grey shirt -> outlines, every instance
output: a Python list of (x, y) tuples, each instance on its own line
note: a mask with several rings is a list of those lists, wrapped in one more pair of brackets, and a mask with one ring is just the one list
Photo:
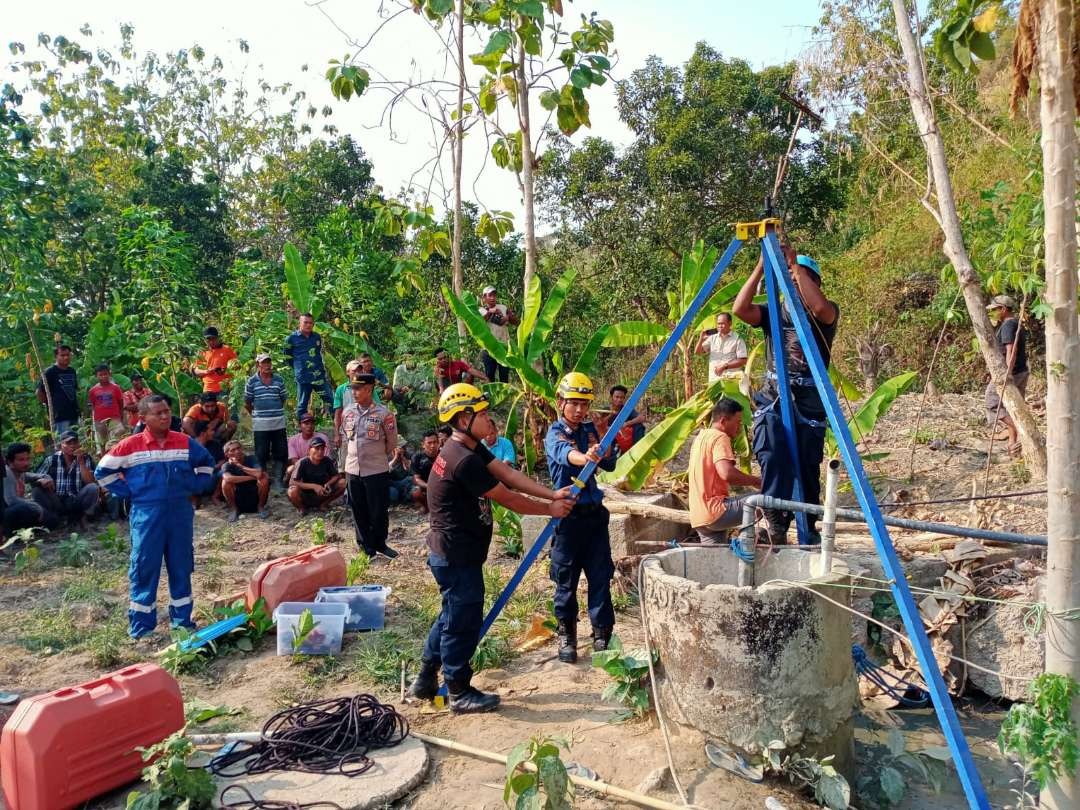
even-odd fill
[(48, 475), (32, 472), (17, 474), (12, 470), (8, 468), (3, 479), (3, 486), (4, 502), (11, 505), (20, 499), (17, 494), (17, 481), (20, 477), (24, 483), (24, 493), (23, 500), (31, 501), (31, 489), (42, 481), (51, 479)]
[(396, 417), (384, 406), (373, 402), (366, 408), (354, 403), (343, 410), (341, 426), (347, 450), (345, 472), (352, 475), (365, 476), (389, 472), (389, 459), (397, 445)]

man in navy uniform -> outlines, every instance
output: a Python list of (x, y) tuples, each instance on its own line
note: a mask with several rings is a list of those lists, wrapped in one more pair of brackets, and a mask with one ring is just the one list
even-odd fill
[[(558, 524), (552, 541), (550, 575), (555, 584), (554, 611), (558, 624), (559, 660), (568, 663), (576, 663), (578, 604), (576, 594), (580, 576), (584, 572), (588, 585), (588, 604), (594, 651), (606, 650), (612, 634), (614, 614), (610, 593), (610, 580), (614, 572), (608, 532), (609, 513), (602, 503), (603, 495), (592, 475), (585, 484), (571, 513)], [(557, 390), (558, 420), (551, 425), (544, 441), (548, 467), (554, 487), (558, 489), (576, 483), (583, 467), (591, 460), (607, 471), (614, 470), (617, 452), (613, 445), (602, 459), (597, 452), (601, 436), (588, 416), (594, 396), (593, 384), (587, 376), (579, 372), (572, 372), (562, 377)]]

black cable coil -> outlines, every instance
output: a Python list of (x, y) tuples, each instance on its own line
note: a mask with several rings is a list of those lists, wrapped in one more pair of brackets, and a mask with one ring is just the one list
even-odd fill
[(267, 720), (262, 729), (262, 739), (256, 742), (239, 742), (228, 752), (215, 757), (208, 767), (212, 773), (226, 778), (278, 770), (289, 770), (310, 773), (336, 773), (350, 777), (359, 776), (371, 768), (375, 762), (366, 755), (370, 750), (398, 745), (409, 733), (408, 720), (391, 706), (380, 702), (370, 694), (330, 699), (303, 704), (278, 712)]
[[(339, 804), (327, 801), (322, 801), (300, 804), (287, 800), (257, 799), (244, 786), (237, 784), (232, 784), (222, 790), (218, 800), (220, 810), (310, 810), (317, 807), (335, 810), (343, 810)], [(226, 795), (233, 790), (242, 792), (245, 797), (234, 800), (226, 801)]]

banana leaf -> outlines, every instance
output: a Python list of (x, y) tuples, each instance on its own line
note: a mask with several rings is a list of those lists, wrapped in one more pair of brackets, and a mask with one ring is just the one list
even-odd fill
[(863, 395), (860, 389), (832, 363), (828, 368), (830, 379), (835, 389), (843, 394), (846, 399), (853, 401), (861, 400)]
[(480, 385), (480, 388), (484, 391), (488, 398), (491, 408), (497, 408), (511, 397), (518, 393), (518, 388), (507, 383), (497, 382), (488, 382)]
[(590, 374), (610, 328), (610, 324), (605, 324), (596, 330), (590, 338), (578, 359), (573, 370), (587, 375)]
[(512, 442), (516, 442), (516, 437), (520, 422), (520, 412), (519, 405), (525, 394), (522, 392), (517, 394), (510, 407), (505, 427), (504, 428), (504, 433)]
[(298, 250), (291, 244), (287, 243), (284, 250), (285, 258), (285, 271), (288, 294), (293, 305), (299, 313), (310, 312), (316, 320), (320, 315), (323, 309), (323, 303), (313, 295), (311, 279), (308, 273), (307, 266), (303, 261)]
[(333, 342), (344, 345), (354, 357), (365, 352), (371, 355), (374, 364), (385, 371), (387, 367), (385, 359), (374, 350), (371, 346), (362, 336), (345, 332), (329, 323), (319, 322), (316, 329), (325, 337), (330, 338)]
[(524, 470), (527, 474), (532, 474), (536, 467), (536, 452), (533, 433), (526, 418), (524, 424), (523, 446)]
[[(872, 432), (877, 422), (888, 410), (898, 396), (908, 389), (917, 377), (917, 372), (908, 371), (884, 381), (866, 400), (848, 422), (848, 429), (856, 442), (860, 442)], [(837, 444), (831, 429), (826, 435), (826, 453), (834, 457), (837, 453)]]
[(591, 373), (601, 348), (623, 348), (633, 346), (643, 346), (661, 342), (667, 337), (668, 331), (664, 326), (648, 322), (621, 322), (613, 324), (606, 324), (597, 329), (590, 338), (572, 370), (587, 374)]
[(666, 418), (652, 428), (625, 454), (620, 457), (614, 471), (601, 473), (598, 479), (605, 483), (616, 484), (623, 489), (634, 491), (640, 489), (648, 479), (656, 465), (667, 462), (677, 454), (690, 435), (710, 411), (716, 400), (723, 394), (743, 404), (743, 423), (748, 426), (751, 416), (750, 402), (739, 390), (736, 380), (718, 380), (670, 412)]
[(742, 281), (732, 281), (722, 287), (714, 293), (702, 307), (689, 330), (690, 335), (699, 332), (707, 325), (711, 329), (712, 322), (716, 315), (734, 300), (742, 285)]
[(577, 269), (568, 269), (555, 283), (541, 309), (535, 325), (528, 338), (528, 349), (526, 353), (526, 358), (529, 364), (535, 362), (548, 347), (548, 340), (556, 319), (564, 303), (570, 287), (577, 276)]
[(517, 344), (521, 354), (527, 354), (527, 348), (528, 340), (534, 329), (541, 304), (541, 284), (539, 276), (535, 274), (530, 279), (529, 286), (525, 293), (523, 310), (520, 323), (517, 329)]

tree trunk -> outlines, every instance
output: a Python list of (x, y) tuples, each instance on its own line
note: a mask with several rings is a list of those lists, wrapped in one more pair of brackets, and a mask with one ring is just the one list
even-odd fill
[(693, 365), (693, 349), (690, 339), (685, 336), (679, 343), (683, 366), (684, 401), (689, 400), (694, 394)]
[[(456, 109), (457, 115), (452, 152), (452, 165), (454, 185), (454, 204), (452, 250), (452, 284), (455, 295), (461, 298), (463, 291), (463, 274), (461, 254), (463, 221), (462, 190), (464, 94), (466, 81), (464, 62), (463, 30), (464, 26), (464, 0), (457, 0), (456, 27), (458, 73), (457, 102)], [(467, 335), (464, 320), (457, 318), (457, 329), (459, 337), (463, 344)]]
[(516, 70), (518, 89), (518, 115), (521, 134), (522, 156), (522, 167), (521, 178), (524, 210), (523, 219), (523, 229), (525, 245), (525, 266), (523, 280), (523, 295), (529, 288), (530, 281), (537, 272), (537, 250), (535, 230), (534, 201), (534, 157), (531, 133), (529, 98), (529, 85), (527, 79), (526, 63), (527, 57), (522, 43), (518, 52), (518, 65)]
[[(1044, 176), (1046, 290), (1043, 298), (1052, 311), (1046, 318), (1048, 551), (1046, 671), (1070, 676), (1080, 681), (1080, 624), (1059, 617), (1080, 607), (1080, 339), (1077, 316), (1076, 170), (1077, 144), (1071, 55), (1072, 49), (1072, 2), (1068, 0), (1028, 0), (1041, 3), (1039, 42), (1040, 110)], [(1041, 807), (1063, 810), (1080, 806), (1080, 773), (1073, 771), (1041, 791)], [(1080, 701), (1073, 701), (1073, 720), (1080, 726)]]
[[(921, 52), (912, 28), (905, 0), (892, 0), (898, 35), (907, 65), (907, 92), (915, 121), (930, 162), (933, 181), (937, 194), (938, 221), (945, 238), (944, 250), (955, 271), (980, 348), (994, 384), (1000, 388), (1008, 375), (1005, 362), (995, 339), (994, 331), (985, 308), (986, 303), (978, 276), (966, 251), (947, 164), (944, 143), (927, 92)], [(1004, 386), (1003, 398), (1004, 405), (1017, 427), (1028, 469), (1037, 478), (1046, 474), (1046, 450), (1043, 438), (1023, 397), (1015, 385), (1010, 382)]]

